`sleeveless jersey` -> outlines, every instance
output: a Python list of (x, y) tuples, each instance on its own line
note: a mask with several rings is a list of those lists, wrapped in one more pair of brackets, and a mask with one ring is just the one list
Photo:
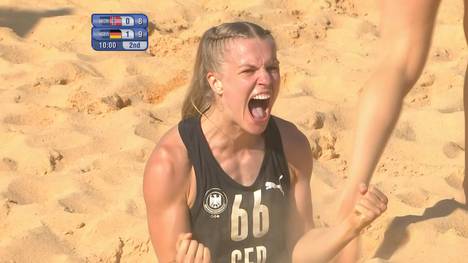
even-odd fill
[(287, 248), (287, 230), (290, 183), (289, 171), (283, 149), (279, 131), (273, 118), (271, 118), (264, 133), (265, 143), (265, 149), (264, 158), (258, 175), (253, 184), (247, 187), (238, 183), (224, 172), (212, 153), (201, 127), (200, 118), (190, 118), (180, 122), (178, 127), (180, 135), (187, 149), (188, 155), (194, 168), (196, 179), (196, 196), (194, 204), (190, 211), (190, 218), (193, 237), (211, 250), (212, 263), (240, 263), (251, 262), (255, 263), (290, 262), (290, 253)]

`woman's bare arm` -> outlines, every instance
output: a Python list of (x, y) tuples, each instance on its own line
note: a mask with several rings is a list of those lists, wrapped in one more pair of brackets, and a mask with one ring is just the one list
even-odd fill
[(160, 263), (175, 262), (176, 258), (176, 244), (180, 234), (191, 232), (189, 220), (188, 195), (190, 184), (190, 165), (185, 148), (178, 133), (177, 128), (174, 128), (161, 138), (160, 142), (155, 148), (148, 160), (144, 174), (143, 190), (147, 211), (147, 217), (149, 230), (152, 243)]
[(308, 139), (294, 124), (276, 117), (276, 122), (279, 128), (282, 140), (284, 150), (288, 163), (291, 179), (290, 206), (288, 228), (289, 234), (288, 243), (291, 251), (300, 237), (314, 226), (313, 223), (312, 204), (310, 188), (310, 179), (313, 165), (310, 145)]
[(368, 189), (363, 185), (358, 194), (360, 197), (355, 207), (345, 219), (341, 221), (338, 225), (326, 228), (313, 228), (312, 203), (310, 189), (310, 178), (312, 170), (312, 156), (309, 143), (305, 135), (303, 134), (293, 125), (284, 121), (278, 121), (282, 136), (285, 153), (287, 157), (291, 172), (291, 206), (290, 219), (288, 223), (290, 227), (289, 239), (292, 247), (292, 262), (327, 262), (335, 256), (354, 238), (358, 235), (362, 228), (368, 225), (386, 210), (387, 199), (385, 195), (375, 188)]

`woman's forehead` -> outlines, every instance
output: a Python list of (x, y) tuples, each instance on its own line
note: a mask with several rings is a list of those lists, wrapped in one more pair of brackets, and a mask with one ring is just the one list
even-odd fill
[(276, 51), (275, 46), (272, 40), (268, 38), (264, 39), (256, 38), (237, 38), (229, 41), (225, 47), (224, 58), (224, 62), (231, 63), (241, 66), (244, 64), (248, 64), (269, 63), (276, 62)]

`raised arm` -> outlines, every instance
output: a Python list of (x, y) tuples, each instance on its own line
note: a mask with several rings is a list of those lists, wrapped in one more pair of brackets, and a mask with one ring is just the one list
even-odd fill
[(190, 164), (183, 144), (179, 136), (176, 127), (163, 136), (163, 137), (152, 153), (147, 163), (144, 175), (143, 190), (147, 211), (147, 216), (149, 231), (152, 243), (160, 263), (176, 262), (176, 245), (180, 234), (191, 232), (189, 219), (188, 195), (190, 187)]
[(352, 212), (343, 220), (335, 226), (324, 228), (314, 228), (313, 224), (312, 203), (310, 189), (310, 178), (312, 170), (312, 156), (309, 143), (305, 135), (303, 134), (293, 125), (284, 121), (277, 121), (282, 125), (279, 125), (282, 136), (285, 153), (290, 167), (291, 175), (291, 187), (292, 187), (290, 220), (289, 225), (291, 227), (289, 240), (291, 241), (292, 258), (292, 262), (327, 262), (337, 255), (350, 241), (358, 235), (363, 228), (372, 222), (386, 210), (387, 199), (385, 195), (375, 188), (362, 185), (359, 190), (359, 199)]
[(336, 225), (326, 228), (317, 228), (309, 230), (296, 244), (293, 251), (293, 262), (299, 263), (302, 262), (323, 263), (328, 262), (333, 258), (351, 241), (360, 234), (361, 230), (370, 224), (386, 210), (387, 197), (377, 189), (373, 187), (368, 188), (362, 183), (358, 194), (360, 197), (353, 210), (345, 219)]

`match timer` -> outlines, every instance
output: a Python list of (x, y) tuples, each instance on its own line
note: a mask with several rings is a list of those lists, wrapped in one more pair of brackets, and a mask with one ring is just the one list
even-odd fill
[(92, 24), (93, 25), (91, 33), (92, 44), (92, 48), (97, 51), (142, 51), (148, 49), (148, 19), (146, 15), (142, 14), (93, 14), (91, 18)]

